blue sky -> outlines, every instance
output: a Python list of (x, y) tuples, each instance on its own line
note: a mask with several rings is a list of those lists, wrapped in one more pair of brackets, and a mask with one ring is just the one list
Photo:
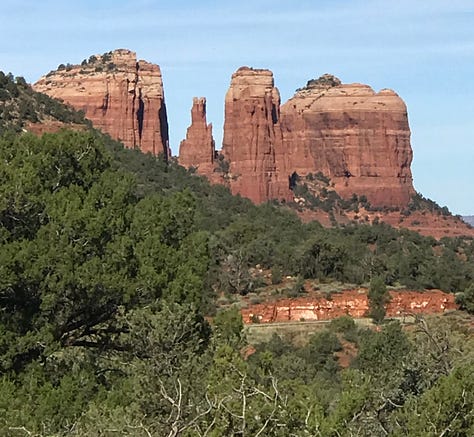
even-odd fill
[(460, 214), (474, 214), (474, 0), (321, 0), (241, 0), (237, 2), (176, 0), (94, 0), (73, 1), (55, 0), (2, 0), (0, 7), (1, 38), (0, 45), (0, 69), (24, 76), (30, 83), (62, 63), (78, 63), (92, 54), (103, 53), (116, 48), (128, 48), (136, 52), (139, 58), (159, 64), (162, 70), (169, 116), (171, 145), (175, 154), (188, 126), (193, 95), (207, 97), (208, 121), (213, 123), (216, 144), (221, 145), (224, 97), (232, 72), (242, 65), (272, 69), (284, 102), (291, 97), (295, 89), (324, 73), (332, 73), (346, 83), (357, 82), (367, 83), (375, 89), (392, 88), (404, 99), (408, 107), (414, 155), (412, 168), (416, 190)]

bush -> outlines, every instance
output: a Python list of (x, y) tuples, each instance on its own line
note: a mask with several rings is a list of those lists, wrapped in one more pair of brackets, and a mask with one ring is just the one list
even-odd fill
[(279, 284), (282, 282), (283, 276), (282, 272), (281, 267), (277, 266), (273, 266), (271, 270), (271, 281), (273, 285)]
[(456, 295), (456, 302), (460, 307), (461, 309), (466, 311), (471, 314), (474, 314), (474, 284), (471, 284), (470, 286), (465, 289), (465, 291)]
[(298, 276), (292, 288), (293, 293), (297, 295), (306, 292), (305, 287), (305, 282), (303, 277), (299, 276)]
[(390, 296), (388, 292), (383, 278), (378, 276), (371, 279), (369, 290), (368, 292), (369, 310), (369, 315), (373, 320), (377, 324), (381, 323), (385, 317), (386, 312), (385, 305), (390, 300)]
[(339, 333), (343, 333), (347, 331), (355, 329), (356, 327), (354, 320), (350, 316), (346, 315), (347, 316), (342, 316), (332, 320), (329, 325), (330, 329), (335, 332)]

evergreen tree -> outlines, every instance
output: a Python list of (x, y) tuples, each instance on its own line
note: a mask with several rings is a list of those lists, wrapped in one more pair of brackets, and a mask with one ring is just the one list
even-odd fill
[(375, 323), (380, 324), (384, 320), (386, 313), (386, 304), (390, 301), (390, 296), (384, 281), (382, 277), (379, 276), (372, 278), (368, 292), (369, 311), (368, 314), (373, 320)]

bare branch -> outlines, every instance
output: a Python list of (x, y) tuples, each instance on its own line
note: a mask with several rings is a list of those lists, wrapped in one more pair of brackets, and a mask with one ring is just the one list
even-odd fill
[(153, 437), (149, 430), (142, 424), (144, 423), (140, 423), (140, 425), (136, 426), (134, 426), (127, 424), (127, 427), (133, 429), (140, 429), (144, 431), (148, 437)]
[(27, 430), (24, 426), (20, 427), (9, 427), (8, 429), (12, 431), (21, 431), (26, 433), (26, 435), (30, 436), (34, 435), (31, 431)]

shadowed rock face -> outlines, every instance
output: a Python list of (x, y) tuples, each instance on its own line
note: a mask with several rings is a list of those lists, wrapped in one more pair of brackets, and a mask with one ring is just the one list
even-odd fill
[(104, 55), (93, 56), (80, 65), (69, 66), (59, 69), (44, 76), (33, 86), (35, 90), (61, 100), (78, 110), (82, 110), (95, 127), (102, 129), (114, 138), (122, 141), (128, 147), (141, 149), (144, 153), (149, 152), (155, 155), (163, 152), (166, 158), (170, 155), (168, 143), (168, 124), (161, 72), (159, 66), (141, 60), (137, 61), (135, 52), (123, 49), (119, 49)]
[(320, 80), (310, 82), (281, 107), (281, 122), (284, 148), (288, 155), (288, 168), (303, 176), (309, 173), (321, 172), (331, 178), (339, 195), (348, 198), (354, 193), (361, 195), (365, 194), (371, 205), (405, 207), (414, 193), (411, 171), (412, 151), (410, 144), (410, 134), (406, 106), (400, 97), (392, 90), (385, 90), (375, 93), (369, 86), (360, 84), (341, 84), (337, 78), (325, 74)]
[(215, 144), (212, 134), (212, 124), (207, 124), (206, 117), (206, 98), (193, 98), (193, 105), (191, 111), (191, 125), (187, 130), (186, 139), (180, 143), (179, 154), (179, 163), (187, 168), (194, 167), (201, 174), (210, 176), (214, 169)]
[(238, 193), (258, 203), (271, 199), (288, 200), (292, 198), (288, 185), (288, 172), (286, 168), (280, 124), (280, 98), (279, 91), (274, 86), (272, 71), (242, 67), (235, 72), (232, 76), (230, 87), (225, 98), (225, 117), (222, 153), (226, 160), (230, 164), (228, 177), (231, 189), (234, 194)]

